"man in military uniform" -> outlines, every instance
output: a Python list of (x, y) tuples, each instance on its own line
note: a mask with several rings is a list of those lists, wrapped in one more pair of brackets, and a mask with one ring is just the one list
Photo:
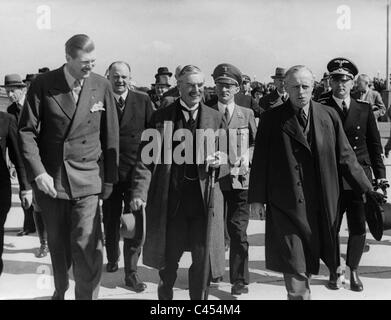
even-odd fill
[[(218, 65), (214, 70), (213, 75), (216, 86), (218, 101), (214, 108), (224, 114), (224, 118), (227, 125), (229, 146), (233, 148), (226, 151), (229, 151), (228, 162), (220, 167), (220, 173), (219, 182), (227, 207), (227, 213), (226, 226), (230, 240), (230, 255), (229, 259), (230, 269), (230, 281), (232, 285), (231, 293), (235, 295), (239, 295), (243, 293), (248, 293), (249, 274), (248, 265), (248, 252), (247, 229), (249, 221), (249, 205), (247, 201), (247, 197), (249, 177), (249, 165), (251, 161), (256, 132), (256, 125), (253, 110), (240, 106), (235, 101), (234, 96), (238, 92), (242, 79), (240, 70), (234, 66), (226, 63)], [(230, 132), (234, 131), (237, 139), (232, 145)]]
[(316, 101), (320, 101), (318, 100), (323, 99), (331, 95), (331, 90), (329, 74), (328, 72), (324, 72), (323, 78), (321, 80), (321, 84), (315, 89), (313, 93), (314, 99)]
[[(323, 104), (329, 106), (337, 111), (342, 121), (345, 132), (359, 163), (363, 168), (369, 180), (372, 181), (372, 172), (378, 182), (385, 180), (386, 173), (382, 158), (382, 147), (379, 134), (376, 123), (375, 117), (370, 104), (362, 100), (353, 99), (350, 95), (353, 84), (354, 77), (358, 74), (358, 70), (354, 63), (345, 58), (335, 58), (328, 63), (327, 68), (330, 73), (332, 92), (331, 97), (319, 101)], [(351, 290), (356, 291), (363, 291), (363, 285), (358, 275), (358, 268), (365, 244), (366, 234), (364, 202), (360, 195), (354, 193), (350, 184), (343, 180), (343, 187), (339, 211), (339, 230), (344, 212), (346, 211), (349, 233), (346, 264), (351, 270), (350, 282)], [(329, 288), (335, 290), (339, 288), (338, 283), (339, 273), (335, 270), (330, 270)], [(339, 260), (339, 251), (337, 259)]]
[(240, 87), (240, 91), (236, 94), (235, 93), (234, 101), (236, 105), (244, 107), (253, 110), (254, 114), (255, 117), (259, 118), (261, 113), (264, 111), (259, 105), (256, 100), (252, 97), (251, 92), (251, 85), (250, 87), (251, 80), (249, 76), (243, 74), (242, 79), (241, 78), (242, 83)]
[(285, 89), (284, 84), (285, 69), (280, 67), (277, 67), (275, 71), (275, 75), (270, 77), (273, 79), (276, 89), (271, 92), (271, 93), (266, 95), (259, 100), (259, 106), (265, 111), (271, 108), (277, 107), (278, 106), (284, 103), (288, 99), (288, 95)]

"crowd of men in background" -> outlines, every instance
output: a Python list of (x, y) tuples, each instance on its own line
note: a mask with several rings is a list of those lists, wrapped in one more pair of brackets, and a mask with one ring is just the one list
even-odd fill
[[(119, 241), (122, 233), (124, 240), (123, 248), (125, 285), (138, 293), (147, 288), (136, 270), (143, 244), (143, 263), (159, 270), (158, 299), (171, 300), (180, 258), (186, 249), (192, 252), (192, 264), (189, 270), (189, 290), (191, 299), (207, 299), (210, 282), (221, 282), (225, 268), (225, 251), (229, 250), (231, 293), (237, 295), (248, 293), (249, 278), (247, 228), (251, 211), (267, 220), (266, 267), (283, 273), (289, 299), (310, 299), (310, 278), (319, 271), (319, 258), (325, 262), (330, 271), (329, 289), (339, 289), (340, 266), (338, 234), (343, 213), (347, 212), (350, 236), (347, 257), (351, 272), (351, 290), (363, 291), (358, 269), (365, 242), (365, 215), (362, 194), (372, 198), (372, 172), (378, 183), (385, 182), (385, 170), (382, 158), (382, 148), (376, 122), (386, 114), (386, 108), (374, 82), (365, 74), (358, 75), (358, 69), (349, 59), (338, 58), (330, 60), (321, 82), (315, 82), (312, 72), (307, 66), (277, 67), (268, 84), (253, 81), (235, 66), (224, 62), (213, 69), (214, 88), (204, 88), (205, 74), (197, 66), (180, 64), (172, 74), (167, 67), (159, 67), (150, 88), (133, 86), (130, 66), (126, 61), (115, 61), (108, 68), (104, 78), (92, 72), (95, 63), (94, 44), (87, 35), (74, 35), (65, 45), (67, 63), (55, 70), (39, 69), (39, 75), (28, 74), (24, 80), (17, 74), (5, 75), (4, 87), (11, 104), (5, 118), (3, 155), (1, 161), (2, 189), (7, 196), (1, 205), (1, 251), (3, 246), (5, 218), (10, 208), (10, 163), (5, 157), (7, 147), (20, 184), (20, 197), (25, 215), (24, 225), (18, 237), (38, 231), (41, 245), (36, 254), (38, 258), (51, 254), (55, 286), (54, 299), (63, 299), (69, 285), (68, 270), (73, 265), (76, 299), (97, 299), (103, 262), (99, 207), (101, 199), (108, 272), (117, 272), (120, 255)], [(195, 135), (196, 129), (235, 130), (238, 135), (247, 135), (248, 149), (233, 161), (223, 162), (219, 151), (204, 165), (193, 163), (165, 165), (144, 163), (139, 152), (145, 145), (141, 137), (146, 128), (160, 130), (164, 121), (172, 121), (174, 129), (185, 128)], [(214, 193), (214, 213), (209, 218), (206, 206), (209, 191)], [(340, 196), (343, 200), (343, 210), (336, 205)], [(339, 186), (342, 177), (348, 186)], [(143, 224), (148, 226), (147, 233), (143, 235)], [(331, 139), (324, 143), (323, 135)]]

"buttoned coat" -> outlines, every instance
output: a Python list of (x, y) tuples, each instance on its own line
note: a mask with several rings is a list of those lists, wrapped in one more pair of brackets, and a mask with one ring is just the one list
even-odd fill
[[(330, 267), (337, 267), (336, 254), (336, 241), (337, 213), (342, 175), (346, 178), (356, 191), (361, 193), (371, 190), (371, 185), (358, 162), (345, 134), (338, 114), (331, 108), (327, 108), (311, 100), (312, 116), (311, 123), (313, 135), (310, 149), (289, 100), (286, 103), (262, 114), (255, 145), (248, 197), (250, 203), (258, 202), (267, 204), (265, 245), (266, 267), (277, 272), (290, 273), (306, 273), (317, 274), (319, 270), (319, 257)], [(315, 176), (306, 181), (303, 180), (303, 174), (308, 168), (304, 165), (313, 165)], [(314, 214), (318, 214), (318, 224), (311, 226)], [(311, 212), (310, 207), (316, 207), (319, 212)], [(309, 202), (317, 198), (319, 205)], [(305, 186), (314, 186), (317, 188), (309, 188)]]
[[(242, 154), (248, 157), (248, 161), (250, 166), (252, 161), (256, 132), (257, 131), (254, 114), (251, 109), (235, 104), (232, 116), (226, 126), (228, 130), (226, 135), (227, 137), (226, 150), (228, 154), (228, 160), (236, 158)], [(238, 167), (233, 165), (232, 160), (220, 168), (219, 182), (221, 191), (235, 189), (247, 190), (249, 185), (250, 168), (247, 170), (244, 166)], [(229, 130), (230, 128), (232, 132), (236, 132), (236, 145), (230, 147)], [(218, 104), (212, 107), (216, 110), (218, 110)], [(229, 149), (235, 149), (231, 151), (231, 153)]]
[(65, 77), (63, 67), (60, 68), (38, 76), (29, 88), (19, 122), (19, 135), (22, 155), (24, 159), (29, 180), (32, 181), (39, 175), (46, 172), (54, 179), (54, 186), (60, 199), (69, 199), (102, 193), (103, 183), (115, 183), (118, 178), (119, 139), (118, 118), (110, 83), (102, 76), (92, 73), (84, 81), (77, 106)]
[[(154, 165), (152, 164), (148, 165), (141, 160), (142, 149), (149, 143), (142, 142), (139, 151), (139, 157), (134, 171), (134, 175), (132, 187), (132, 198), (140, 198), (147, 202), (146, 211), (147, 228), (145, 243), (143, 249), (143, 263), (148, 266), (158, 269), (163, 268), (165, 264), (166, 236), (166, 227), (168, 212), (168, 198), (173, 195), (169, 195), (170, 185), (176, 190), (175, 185), (180, 184), (180, 182), (171, 181), (172, 176), (171, 163), (164, 164), (164, 148), (162, 151), (162, 163)], [(225, 269), (224, 230), (223, 220), (222, 199), (221, 193), (218, 189), (218, 184), (215, 185), (214, 214), (212, 218), (212, 226), (210, 254), (212, 274), (213, 278), (223, 276)], [(152, 116), (149, 128), (157, 130), (163, 138), (162, 145), (166, 143), (167, 138), (172, 140), (172, 134), (163, 133), (167, 123), (171, 124), (173, 129), (176, 127), (175, 123), (176, 119), (177, 109), (181, 107), (178, 99), (172, 104), (162, 109), (157, 110)], [(199, 108), (200, 116), (200, 120), (199, 129), (208, 129), (217, 130), (224, 127), (222, 116), (219, 112), (201, 103)], [(210, 180), (206, 172), (206, 168), (204, 163), (197, 165), (201, 190), (205, 205), (209, 194), (209, 184)], [(200, 149), (197, 149), (197, 154), (200, 154)]]
[[(364, 101), (352, 99), (351, 100), (347, 115), (343, 125), (346, 135), (355, 153), (359, 163), (364, 169), (371, 182), (372, 180), (372, 171), (376, 179), (386, 178), (386, 172), (382, 157), (382, 148), (380, 136), (377, 126), (373, 110), (370, 104)], [(333, 98), (330, 97), (319, 102), (323, 104), (335, 109), (342, 119), (344, 118), (341, 109)]]

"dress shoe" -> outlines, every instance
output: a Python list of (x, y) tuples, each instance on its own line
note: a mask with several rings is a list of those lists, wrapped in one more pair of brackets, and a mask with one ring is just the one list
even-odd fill
[(330, 272), (329, 280), (326, 286), (328, 289), (333, 290), (338, 290), (340, 288), (338, 283), (340, 275), (339, 273), (333, 273), (335, 272), (331, 273)]
[(221, 283), (219, 282), (223, 281), (223, 277), (222, 276), (220, 277), (212, 278), (211, 281), (213, 283)]
[(47, 245), (41, 245), (39, 249), (37, 251), (35, 256), (38, 258), (42, 258), (47, 256), (49, 250)]
[(106, 266), (106, 271), (110, 273), (116, 272), (118, 269), (118, 263), (116, 262), (112, 263), (114, 262), (108, 262)]
[(357, 269), (351, 269), (350, 276), (350, 287), (352, 291), (360, 292), (363, 291), (363, 285), (360, 279), (358, 274)]
[(131, 288), (132, 289), (136, 292), (142, 292), (146, 289), (147, 285), (140, 280), (137, 273), (135, 272), (125, 277), (125, 282), (126, 286)]
[(61, 293), (63, 294), (56, 292), (58, 291), (54, 291), (53, 296), (52, 295), (51, 300), (64, 300), (65, 293)]
[(29, 230), (22, 230), (20, 231), (15, 235), (19, 236), (23, 236), (27, 235), (31, 233), (34, 233)]
[(172, 300), (173, 298), (173, 289), (165, 286), (162, 281), (160, 281), (158, 287), (158, 299), (161, 300)]
[(231, 289), (231, 294), (234, 295), (239, 295), (248, 293), (248, 286), (246, 285), (241, 281), (236, 281), (238, 282), (235, 282)]

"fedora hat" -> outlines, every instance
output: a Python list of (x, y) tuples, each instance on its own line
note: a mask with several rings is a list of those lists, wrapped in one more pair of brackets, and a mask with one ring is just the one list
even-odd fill
[[(135, 238), (136, 234), (136, 232), (140, 234), (141, 231), (141, 246), (145, 243), (146, 227), (145, 208), (146, 207), (142, 206), (139, 212), (134, 213), (132, 212), (124, 213), (121, 215), (121, 219), (120, 236), (127, 239), (131, 239)], [(141, 225), (142, 226), (142, 230), (138, 231), (137, 229), (136, 231), (136, 225), (140, 226)], [(136, 221), (137, 219), (141, 219), (137, 225)]]
[(1, 87), (26, 87), (26, 85), (22, 80), (21, 76), (18, 74), (9, 74), (5, 76), (4, 85)]
[(168, 69), (167, 67), (159, 67), (157, 71), (157, 74), (155, 74), (155, 78), (157, 78), (162, 75), (167, 75), (169, 77), (173, 76), (172, 75), (172, 74)]
[(367, 200), (365, 204), (365, 211), (367, 224), (370, 231), (373, 237), (378, 241), (380, 241), (383, 235), (383, 231), (391, 229), (391, 204), (385, 202), (379, 198), (375, 197), (368, 197), (367, 195)]
[(28, 82), (32, 82), (37, 76), (37, 74), (27, 74), (24, 80), (23, 81), (24, 83)]
[(275, 70), (275, 75), (271, 76), (272, 79), (277, 79), (286, 77), (285, 76), (285, 74), (286, 70), (284, 68), (278, 67)]

